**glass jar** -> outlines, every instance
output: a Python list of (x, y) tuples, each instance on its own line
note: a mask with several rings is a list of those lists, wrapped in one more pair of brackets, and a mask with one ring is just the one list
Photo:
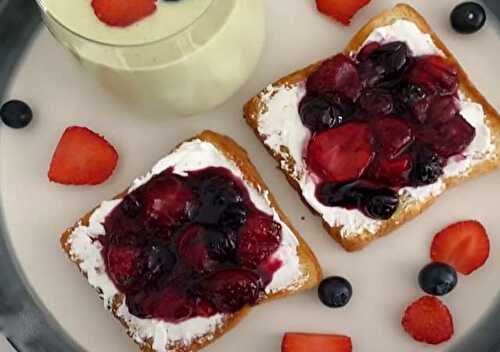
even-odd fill
[[(265, 36), (265, 13), (263, 0), (208, 0), (207, 6), (197, 18), (177, 32), (164, 38), (144, 43), (128, 43), (112, 44), (87, 38), (73, 30), (52, 12), (46, 0), (38, 0), (43, 11), (45, 24), (56, 39), (76, 57), (83, 67), (93, 74), (97, 79), (115, 95), (127, 102), (150, 111), (161, 112), (164, 117), (166, 112), (182, 115), (191, 115), (212, 109), (225, 101), (241, 87), (255, 68), (262, 52)], [(141, 21), (148, 21), (147, 17)]]

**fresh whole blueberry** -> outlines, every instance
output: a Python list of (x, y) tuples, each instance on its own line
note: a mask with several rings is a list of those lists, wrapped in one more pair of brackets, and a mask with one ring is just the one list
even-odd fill
[(454, 289), (457, 283), (457, 274), (454, 268), (444, 263), (434, 262), (425, 266), (420, 272), (418, 278), (419, 284), (423, 291), (430, 295), (439, 296), (446, 295)]
[(3, 122), (8, 126), (12, 128), (18, 129), (26, 127), (32, 120), (33, 114), (31, 109), (28, 104), (22, 101), (16, 100), (11, 100), (2, 105), (0, 109), (0, 116)]
[(334, 308), (339, 308), (347, 305), (350, 300), (352, 296), (352, 287), (350, 283), (346, 279), (341, 277), (336, 276), (334, 277), (330, 277), (323, 280), (321, 282), (318, 289), (318, 296), (322, 303), (329, 307)]
[(480, 30), (484, 25), (486, 21), (486, 13), (483, 7), (479, 4), (475, 2), (464, 2), (454, 8), (451, 14), (450, 18), (452, 26), (456, 31), (461, 33), (468, 34), (476, 32)]
[(370, 217), (375, 219), (386, 220), (390, 219), (397, 209), (399, 205), (399, 197), (398, 193), (389, 188), (380, 188), (369, 191), (364, 198), (364, 202), (362, 210), (365, 214)]

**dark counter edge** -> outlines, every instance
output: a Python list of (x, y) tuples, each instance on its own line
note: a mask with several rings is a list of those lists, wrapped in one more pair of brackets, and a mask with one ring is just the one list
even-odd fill
[[(81, 352), (82, 350), (64, 331), (46, 310), (33, 292), (26, 280), (15, 258), (12, 254), (4, 218), (3, 211), (0, 207), (0, 330), (16, 351), (23, 352)], [(39, 12), (35, 0), (0, 0), (0, 100), (4, 95), (10, 79), (21, 56), (30, 43), (33, 35), (41, 24)], [(478, 326), (461, 341), (453, 346), (448, 352), (500, 352), (500, 301), (487, 313)]]
[[(62, 352), (83, 351), (63, 331), (53, 318), (43, 307), (24, 278), (16, 259), (12, 255), (3, 210), (0, 210), (0, 329), (15, 350), (22, 352)], [(40, 16), (35, 0), (0, 0), (0, 98), (4, 96), (6, 88), (18, 62), (24, 51), (29, 45), (34, 34), (40, 25)]]

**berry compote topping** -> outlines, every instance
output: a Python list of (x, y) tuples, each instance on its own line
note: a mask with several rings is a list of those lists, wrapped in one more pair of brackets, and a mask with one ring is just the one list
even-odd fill
[(459, 82), (457, 69), (443, 57), (430, 55), (417, 57), (412, 54), (406, 43), (397, 41), (385, 44), (369, 43), (354, 57), (339, 54), (323, 62), (321, 66), (307, 78), (306, 85), (307, 92), (298, 107), (302, 122), (313, 133), (304, 156), (308, 167), (318, 181), (316, 193), (319, 201), (327, 206), (336, 206), (359, 210), (369, 217), (377, 219), (389, 219), (399, 207), (399, 190), (406, 186), (416, 187), (432, 184), (441, 177), (449, 158), (463, 153), (475, 137), (475, 129), (460, 115), (460, 101), (458, 95)]
[(107, 217), (104, 224), (106, 235), (99, 238), (103, 246), (103, 256), (109, 276), (116, 286), (126, 296), (126, 303), (131, 313), (141, 318), (154, 318), (175, 323), (194, 317), (208, 317), (218, 313), (232, 313), (247, 305), (256, 304), (275, 273), (281, 267), (281, 262), (272, 257), (281, 243), (282, 227), (273, 217), (258, 210), (252, 202), (242, 181), (225, 168), (208, 168), (191, 173), (184, 177), (174, 174), (171, 169), (153, 177), (150, 181), (128, 194), (122, 201)]

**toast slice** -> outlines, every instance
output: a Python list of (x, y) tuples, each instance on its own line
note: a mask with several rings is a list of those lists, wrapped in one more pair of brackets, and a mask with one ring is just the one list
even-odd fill
[[(103, 202), (100, 206), (81, 218), (75, 225), (64, 232), (60, 240), (62, 247), (72, 262), (76, 264), (92, 286), (96, 288), (106, 307), (123, 325), (142, 351), (154, 351), (159, 352), (168, 351), (177, 352), (196, 351), (213, 342), (232, 328), (250, 311), (252, 307), (246, 307), (235, 313), (228, 314), (224, 313), (218, 314), (216, 318), (192, 318), (198, 321), (191, 324), (189, 319), (181, 323), (182, 327), (176, 328), (175, 324), (170, 324), (151, 319), (139, 319), (131, 314), (124, 302), (124, 295), (118, 291), (106, 273), (101, 252), (102, 246), (94, 239), (106, 232), (101, 224), (108, 213), (112, 210), (129, 191), (148, 181), (151, 176), (185, 161), (191, 152), (200, 154), (200, 150), (192, 150), (188, 147), (194, 143), (202, 144), (204, 149), (216, 154), (218, 159), (227, 161), (234, 175), (241, 178), (248, 189), (257, 192), (258, 197), (262, 197), (274, 214), (274, 219), (282, 224), (284, 239), (287, 228), (287, 236), (292, 236), (292, 245), (294, 251), (295, 271), (297, 275), (280, 283), (270, 290), (266, 289), (265, 295), (258, 301), (259, 304), (289, 295), (299, 291), (311, 288), (317, 285), (322, 275), (318, 262), (311, 250), (290, 223), (248, 157), (247, 153), (230, 138), (210, 131), (205, 131), (192, 139), (182, 143), (171, 153), (157, 164), (150, 173), (143, 178), (138, 178), (129, 189), (121, 193), (111, 201)], [(175, 154), (180, 151), (184, 158), (176, 159)], [(199, 325), (203, 323), (207, 331), (200, 330)], [(284, 243), (282, 238), (282, 246), (291, 246)], [(210, 166), (210, 162), (201, 168)]]
[[(500, 116), (475, 87), (451, 53), (418, 12), (407, 4), (400, 4), (384, 12), (370, 20), (353, 38), (342, 53), (352, 55), (358, 52), (376, 29), (404, 22), (410, 22), (416, 32), (426, 37), (426, 45), (431, 45), (435, 51), (449, 60), (458, 69), (460, 99), (472, 103), (479, 104), (484, 112), (484, 124), (489, 140), (488, 151), (471, 157), (470, 163), (458, 172), (446, 174), (434, 185), (426, 186), (425, 196), (420, 196), (421, 187), (411, 190), (402, 190), (401, 203), (395, 214), (388, 220), (372, 220), (357, 211), (341, 211), (327, 219), (325, 213), (320, 211), (305, 196), (304, 176), (307, 172), (303, 162), (303, 151), (310, 137), (304, 130), (298, 111), (298, 103), (305, 93), (305, 82), (308, 76), (319, 68), (322, 61), (308, 66), (281, 79), (267, 87), (244, 106), (244, 118), (266, 148), (279, 164), (289, 183), (301, 196), (306, 205), (316, 214), (321, 216), (326, 230), (348, 251), (359, 250), (372, 241), (391, 232), (406, 222), (416, 217), (426, 209), (448, 188), (498, 167), (500, 152)], [(393, 40), (405, 40), (404, 36)], [(297, 143), (300, 139), (304, 144)]]

